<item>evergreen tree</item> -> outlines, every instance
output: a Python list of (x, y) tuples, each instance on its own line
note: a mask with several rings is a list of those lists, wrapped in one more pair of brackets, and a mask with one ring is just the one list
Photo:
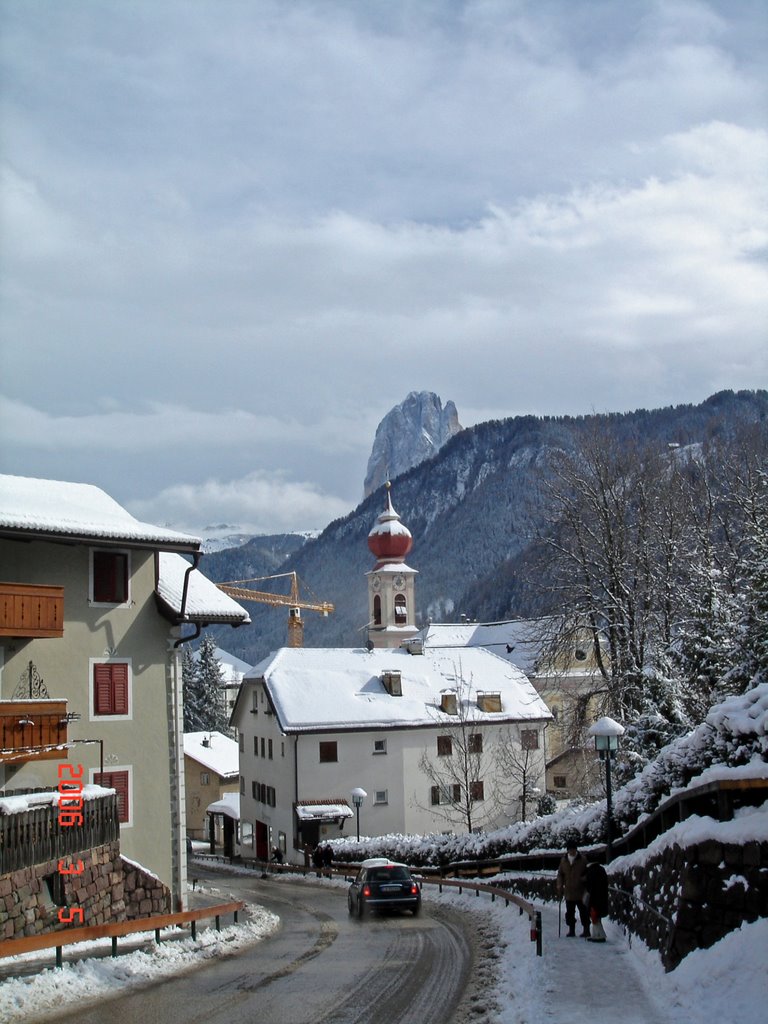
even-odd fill
[(216, 640), (211, 636), (204, 636), (201, 642), (197, 657), (186, 647), (184, 652), (182, 666), (184, 690), (184, 732), (226, 730), (227, 721), (222, 692), (223, 680), (220, 663), (216, 656)]

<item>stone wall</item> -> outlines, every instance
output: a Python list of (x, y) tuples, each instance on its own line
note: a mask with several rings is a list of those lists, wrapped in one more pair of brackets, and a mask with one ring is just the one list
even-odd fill
[(125, 900), (126, 904), (126, 917), (130, 920), (152, 915), (171, 913), (171, 891), (157, 877), (151, 874), (133, 862), (123, 859)]
[(68, 863), (82, 862), (82, 872), (77, 875), (63, 875), (58, 871), (58, 860), (51, 860), (0, 876), (0, 939), (11, 939), (80, 926), (79, 915), (73, 917), (72, 923), (63, 923), (58, 919), (59, 909), (83, 909), (82, 924), (87, 926), (135, 919), (160, 913), (169, 913), (171, 909), (171, 891), (155, 877), (137, 865), (120, 857), (119, 842), (111, 842), (68, 858)]
[(743, 924), (768, 915), (768, 842), (747, 842), (741, 845), (710, 840), (693, 846), (670, 845), (645, 861), (620, 870), (620, 865), (613, 865), (610, 872), (611, 894), (611, 918), (642, 938), (648, 947), (659, 951), (665, 968), (671, 971), (691, 950), (708, 947)]
[(82, 872), (78, 875), (62, 875), (58, 869), (58, 860), (51, 860), (15, 871), (0, 877), (0, 937), (4, 939), (33, 935), (71, 927), (80, 923), (76, 915), (71, 924), (59, 922), (59, 910), (63, 908), (83, 908), (83, 924), (93, 925), (125, 919), (125, 910), (122, 863), (119, 850), (119, 842), (112, 842), (78, 854), (76, 858), (68, 858), (68, 863), (82, 862)]

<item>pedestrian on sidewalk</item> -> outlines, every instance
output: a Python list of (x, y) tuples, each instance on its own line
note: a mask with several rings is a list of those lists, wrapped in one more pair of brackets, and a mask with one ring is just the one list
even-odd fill
[(606, 942), (606, 936), (602, 922), (602, 918), (608, 913), (608, 876), (603, 866), (595, 860), (587, 865), (585, 876), (586, 897), (591, 923), (591, 933), (588, 941), (597, 942)]
[(558, 869), (556, 882), (558, 897), (565, 898), (566, 906), (565, 920), (568, 927), (567, 937), (575, 937), (576, 911), (578, 911), (582, 927), (582, 937), (588, 938), (590, 934), (589, 913), (584, 904), (584, 895), (586, 890), (585, 877), (587, 864), (586, 860), (579, 851), (575, 842), (569, 842), (565, 854), (561, 860)]

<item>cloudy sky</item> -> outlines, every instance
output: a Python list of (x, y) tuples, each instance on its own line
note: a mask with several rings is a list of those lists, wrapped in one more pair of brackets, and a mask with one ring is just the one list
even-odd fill
[(357, 504), (377, 423), (412, 390), (431, 390), (456, 403), (462, 424), (518, 414), (579, 414), (700, 401), (719, 389), (768, 387), (768, 132), (767, 103), (768, 3), (759, 0), (0, 0), (2, 96), (0, 111), (0, 471), (97, 483), (142, 519), (194, 530), (223, 521), (260, 532), (321, 528)]

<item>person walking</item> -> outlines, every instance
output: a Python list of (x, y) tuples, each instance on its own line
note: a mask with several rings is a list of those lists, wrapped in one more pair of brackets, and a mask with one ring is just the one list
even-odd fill
[(584, 904), (586, 864), (586, 860), (579, 851), (575, 843), (569, 842), (565, 854), (561, 860), (558, 869), (556, 883), (558, 898), (565, 898), (566, 906), (565, 920), (568, 927), (567, 937), (575, 937), (576, 911), (578, 911), (582, 927), (582, 937), (588, 938), (590, 934), (589, 914)]
[(608, 877), (604, 867), (596, 861), (589, 864), (586, 869), (585, 878), (586, 893), (590, 917), (591, 929), (589, 941), (596, 942), (606, 942), (606, 934), (601, 920), (608, 912)]

